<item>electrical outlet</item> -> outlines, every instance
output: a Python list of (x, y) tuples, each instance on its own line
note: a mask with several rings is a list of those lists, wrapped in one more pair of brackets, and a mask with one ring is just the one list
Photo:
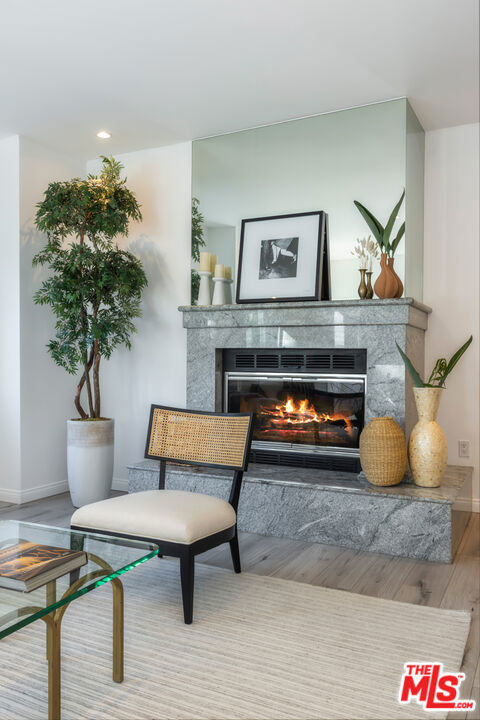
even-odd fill
[(466, 440), (459, 440), (458, 443), (458, 455), (459, 457), (468, 458), (470, 454), (470, 442)]

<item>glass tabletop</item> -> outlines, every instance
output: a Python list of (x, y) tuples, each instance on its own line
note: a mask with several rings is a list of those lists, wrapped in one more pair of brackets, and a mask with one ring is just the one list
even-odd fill
[[(0, 522), (0, 618), (0, 639), (119, 576), (138, 565), (158, 555), (158, 547), (152, 543), (144, 542), (29, 523), (8, 520)], [(31, 557), (42, 558), (50, 555), (54, 561), (43, 575), (36, 566), (34, 584), (41, 582), (40, 586), (27, 592), (22, 581), (20, 589), (6, 588), (1, 583), (12, 583), (4, 577), (20, 577), (10, 570), (15, 562), (14, 570), (23, 570), (22, 564), (31, 563)], [(71, 565), (80, 565), (73, 569)]]

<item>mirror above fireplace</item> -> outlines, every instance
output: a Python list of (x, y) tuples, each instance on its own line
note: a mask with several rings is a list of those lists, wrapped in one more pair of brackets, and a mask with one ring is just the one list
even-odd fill
[[(332, 300), (356, 299), (359, 281), (358, 260), (351, 254), (356, 238), (369, 236), (369, 230), (353, 201), (358, 200), (368, 207), (384, 223), (405, 186), (407, 198), (395, 222), (393, 236), (405, 219), (406, 231), (395, 255), (395, 268), (404, 283), (406, 295), (422, 300), (423, 246), (423, 180), (424, 132), (407, 100), (401, 99), (329, 113), (194, 141), (192, 149), (192, 193), (199, 201), (204, 220), (206, 250), (218, 255), (219, 262), (231, 265), (239, 249), (242, 220), (322, 210), (328, 214)], [(380, 268), (376, 265), (373, 272), (376, 278)]]

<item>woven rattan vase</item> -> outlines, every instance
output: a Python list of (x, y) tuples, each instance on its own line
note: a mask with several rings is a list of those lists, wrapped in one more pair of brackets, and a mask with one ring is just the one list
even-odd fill
[(407, 464), (407, 454), (405, 437), (403, 431), (394, 419), (390, 417), (372, 418), (362, 432), (360, 438), (360, 461), (364, 472), (369, 482), (378, 486), (391, 486), (399, 484), (405, 475)]

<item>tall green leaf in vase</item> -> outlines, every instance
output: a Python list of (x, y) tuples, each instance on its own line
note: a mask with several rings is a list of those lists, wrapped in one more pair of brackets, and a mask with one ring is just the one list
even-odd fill
[(405, 190), (403, 190), (401, 197), (393, 209), (385, 226), (362, 204), (355, 199), (354, 203), (369, 227), (380, 249), (381, 255), (380, 261), (381, 271), (374, 285), (375, 293), (379, 299), (398, 298), (403, 295), (403, 285), (401, 280), (394, 270), (394, 255), (405, 232), (405, 222), (402, 223), (395, 237), (391, 240), (393, 228), (405, 196)]

